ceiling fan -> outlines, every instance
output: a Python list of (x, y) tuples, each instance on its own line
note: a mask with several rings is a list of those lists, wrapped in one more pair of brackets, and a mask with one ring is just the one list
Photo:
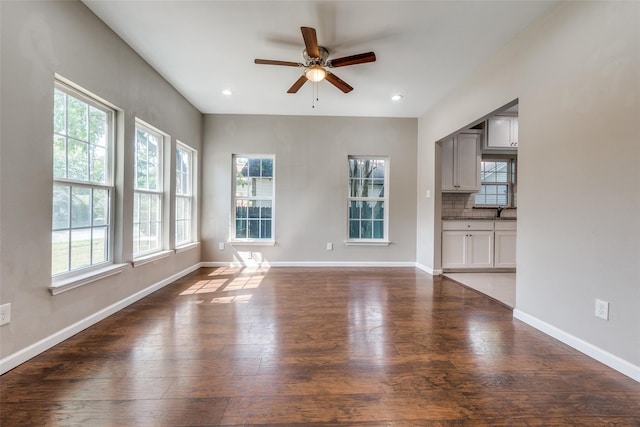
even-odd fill
[(316, 30), (310, 27), (301, 27), (302, 34), (305, 45), (305, 50), (303, 51), (304, 63), (274, 60), (258, 59), (253, 60), (256, 64), (277, 65), (284, 66), (301, 67), (305, 68), (304, 74), (289, 88), (288, 93), (296, 93), (307, 81), (318, 82), (326, 79), (330, 83), (345, 93), (352, 91), (352, 87), (327, 69), (364, 63), (374, 62), (376, 57), (374, 52), (370, 52), (354, 55), (333, 59), (328, 59), (329, 51), (324, 46), (319, 46), (317, 41)]

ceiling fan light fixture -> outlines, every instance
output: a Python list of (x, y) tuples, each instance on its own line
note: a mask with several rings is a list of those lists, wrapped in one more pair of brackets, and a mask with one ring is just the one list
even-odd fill
[(326, 76), (326, 70), (322, 66), (318, 65), (312, 65), (305, 71), (305, 75), (308, 80), (315, 83), (322, 81)]

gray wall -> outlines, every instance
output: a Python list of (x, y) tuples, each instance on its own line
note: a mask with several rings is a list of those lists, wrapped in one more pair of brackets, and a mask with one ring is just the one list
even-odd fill
[[(640, 366), (640, 190), (640, 78), (640, 2), (564, 2), (514, 40), (498, 55), (419, 120), (419, 161), (428, 166), (438, 164), (439, 150), (435, 142), (517, 98), (520, 106), (517, 271), (517, 310), (547, 324), (629, 363)], [(423, 197), (426, 190), (436, 191), (440, 186), (438, 170), (426, 167), (418, 182), (418, 263), (439, 269), (439, 199)], [(596, 298), (610, 302), (610, 321), (604, 321), (594, 317), (594, 302)]]
[[(342, 262), (413, 263), (415, 259), (416, 200), (416, 159), (417, 119), (315, 117), (295, 116), (206, 115), (204, 123), (202, 225), (202, 262), (232, 262), (241, 260), (239, 252), (256, 250), (268, 263), (337, 263)], [(276, 201), (275, 246), (227, 246), (223, 252), (218, 249), (218, 242), (228, 242), (230, 235), (232, 156), (234, 154), (276, 154)], [(347, 155), (365, 155), (388, 156), (390, 160), (389, 181), (389, 232), (391, 243), (389, 247), (359, 246), (346, 246), (348, 177)], [(334, 251), (326, 251), (326, 242), (334, 242)]]
[(199, 263), (200, 249), (171, 255), (160, 262), (135, 268), (127, 267), (123, 273), (55, 296), (49, 295), (51, 254), (52, 144), (53, 125), (52, 121), (54, 73), (59, 74), (123, 109), (118, 121), (123, 143), (117, 147), (118, 198), (116, 240), (117, 262), (131, 262), (132, 244), (132, 198), (134, 117), (139, 117), (172, 136), (171, 147), (175, 148), (175, 138), (200, 150), (202, 138), (202, 115), (80, 2), (17, 2), (1, 1), (1, 95), (0, 218), (0, 303), (12, 303), (12, 319), (10, 324), (0, 327), (0, 358), (4, 358), (158, 282)]

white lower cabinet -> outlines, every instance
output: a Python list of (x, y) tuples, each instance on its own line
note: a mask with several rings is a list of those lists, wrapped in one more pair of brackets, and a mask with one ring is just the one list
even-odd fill
[(515, 222), (495, 221), (496, 228), (494, 232), (494, 221), (444, 221), (442, 236), (442, 269), (480, 269), (503, 268), (515, 268), (515, 241), (516, 235)]

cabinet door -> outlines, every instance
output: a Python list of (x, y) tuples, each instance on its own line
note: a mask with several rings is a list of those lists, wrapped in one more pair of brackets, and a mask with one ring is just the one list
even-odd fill
[(512, 117), (492, 117), (488, 119), (487, 144), (487, 148), (498, 148), (502, 149), (507, 148), (513, 148), (512, 141)]
[(442, 142), (441, 149), (441, 159), (442, 181), (441, 183), (442, 191), (457, 191), (456, 184), (454, 177), (454, 165), (455, 161), (454, 138), (450, 138)]
[(517, 117), (512, 118), (511, 134), (511, 138), (513, 145), (513, 147), (518, 147), (518, 138), (519, 126), (519, 122)]
[(495, 231), (495, 259), (494, 266), (497, 268), (516, 268), (516, 231)]
[(493, 268), (493, 231), (472, 231), (467, 238), (467, 243), (468, 247), (467, 254), (468, 257), (467, 268)]
[(457, 191), (476, 192), (480, 190), (480, 163), (481, 159), (480, 144), (480, 136), (477, 134), (459, 134), (456, 138), (456, 169), (455, 174), (457, 178)]
[(467, 263), (467, 235), (470, 233), (466, 231), (444, 231), (442, 234), (442, 268), (465, 268)]

